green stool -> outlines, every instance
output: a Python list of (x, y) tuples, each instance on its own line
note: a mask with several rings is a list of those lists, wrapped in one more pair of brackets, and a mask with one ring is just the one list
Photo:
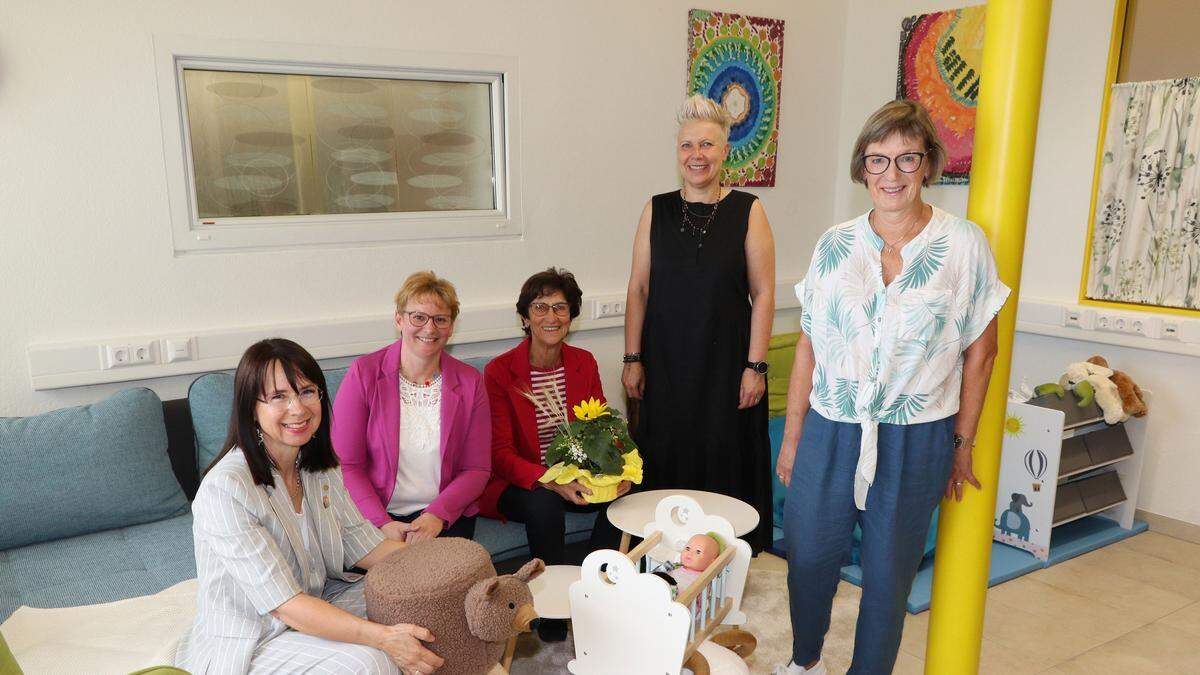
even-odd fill
[(23, 675), (23, 672), (17, 663), (2, 634), (0, 634), (0, 675)]

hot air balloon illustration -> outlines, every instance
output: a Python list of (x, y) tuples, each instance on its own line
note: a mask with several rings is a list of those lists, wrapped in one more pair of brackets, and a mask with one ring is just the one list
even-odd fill
[(1027, 471), (1034, 481), (1032, 485), (1034, 492), (1039, 492), (1042, 484), (1041, 479), (1047, 467), (1048, 463), (1047, 457), (1043, 451), (1039, 449), (1030, 449), (1024, 456), (1024, 465)]

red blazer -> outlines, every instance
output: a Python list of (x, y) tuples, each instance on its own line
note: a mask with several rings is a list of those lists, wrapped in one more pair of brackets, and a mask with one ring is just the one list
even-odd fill
[[(492, 475), (479, 501), (480, 514), (492, 518), (505, 520), (498, 510), (497, 503), (501, 494), (510, 484), (525, 489), (531, 489), (546, 470), (541, 463), (534, 404), (520, 393), (532, 390), (529, 357), (530, 340), (526, 339), (513, 349), (492, 359), (485, 368), (485, 380), (491, 408), (492, 436)], [(573, 419), (572, 406), (591, 397), (605, 401), (596, 360), (588, 351), (563, 344), (562, 357), (566, 379), (566, 398), (569, 418)]]
[[(399, 369), (401, 342), (397, 341), (386, 348), (359, 358), (352, 363), (338, 391), (333, 405), (332, 440), (341, 465), (347, 489), (364, 517), (378, 527), (391, 521), (385, 510), (394, 490), (399, 453)], [(441, 483), (438, 496), (426, 509), (450, 526), (461, 516), (471, 516), (477, 512), (475, 504), (490, 475), (490, 456), (489, 452), (490, 412), (482, 377), (475, 369), (443, 352), (440, 358), (442, 381), (440, 412)]]

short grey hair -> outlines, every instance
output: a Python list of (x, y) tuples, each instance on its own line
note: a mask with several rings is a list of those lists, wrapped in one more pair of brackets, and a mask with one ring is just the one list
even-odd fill
[(871, 115), (864, 125), (855, 143), (851, 159), (850, 176), (853, 182), (866, 184), (864, 176), (866, 148), (873, 143), (881, 142), (895, 135), (924, 143), (926, 154), (923, 164), (928, 170), (922, 185), (929, 186), (940, 178), (945, 164), (946, 151), (938, 136), (936, 129), (927, 111), (920, 103), (906, 99), (896, 99), (885, 104)]
[(715, 101), (697, 93), (688, 97), (679, 108), (677, 115), (677, 122), (680, 127), (687, 123), (697, 121), (710, 122), (720, 126), (727, 141), (732, 124), (732, 116), (723, 106)]

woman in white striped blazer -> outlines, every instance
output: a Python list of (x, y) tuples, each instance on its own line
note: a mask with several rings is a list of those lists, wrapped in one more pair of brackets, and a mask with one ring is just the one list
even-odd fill
[(275, 672), (376, 673), (432, 673), (443, 661), (421, 643), (435, 639), (425, 628), (407, 624), (381, 625), (367, 621), (361, 575), (345, 571), (355, 566), (366, 570), (405, 544), (385, 539), (378, 529), (364, 519), (348, 495), (330, 440), (329, 408), (322, 372), (314, 359), (298, 344), (281, 338), (258, 341), (245, 352), (235, 374), (233, 410), (224, 449), (207, 470), (193, 505), (195, 551), (199, 582), (197, 617), (178, 651), (177, 664), (193, 673), (252, 673)]

